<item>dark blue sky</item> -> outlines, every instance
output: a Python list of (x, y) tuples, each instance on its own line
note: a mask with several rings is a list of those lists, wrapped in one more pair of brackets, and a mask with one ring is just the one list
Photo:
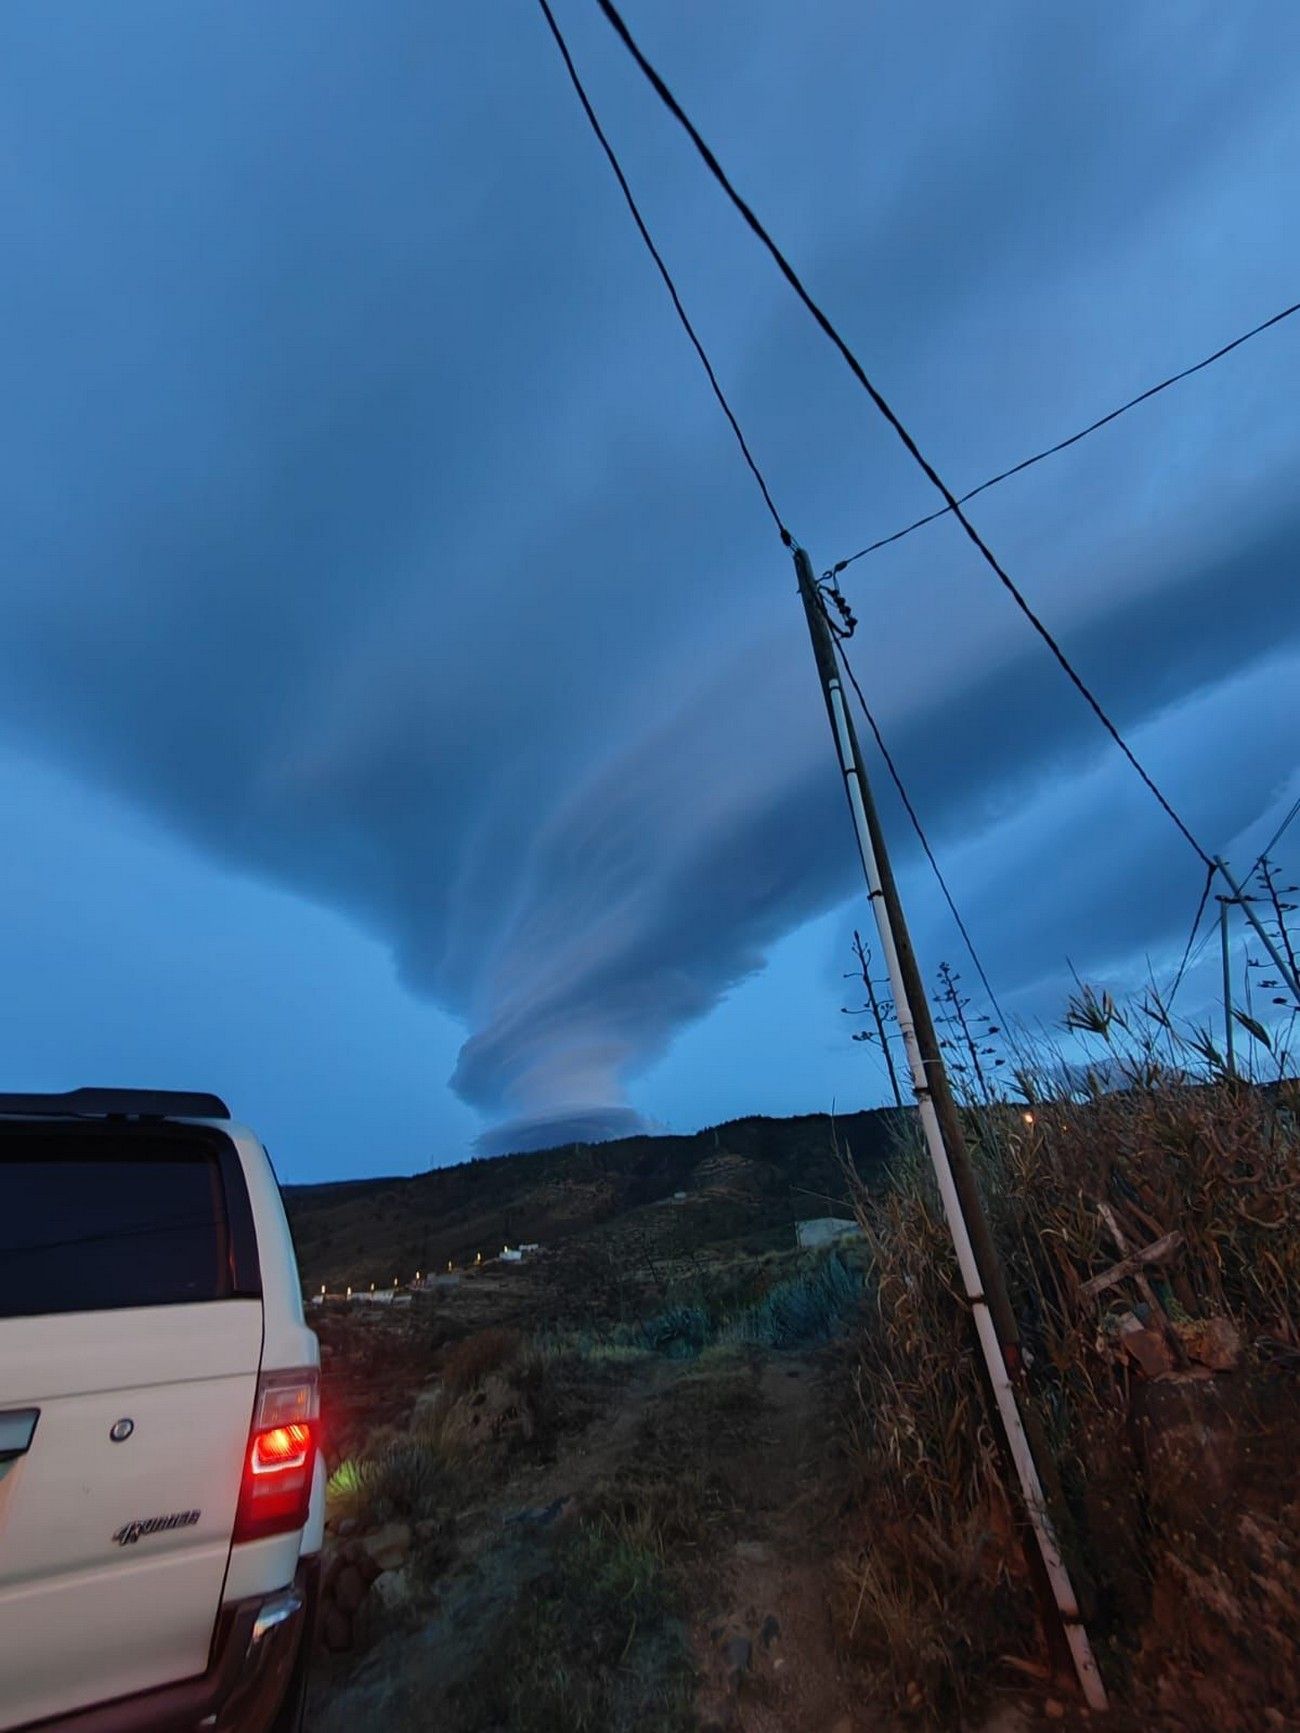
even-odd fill
[[(854, 901), (853, 854), (789, 568), (645, 257), (532, 4), (49, 4), (10, 0), (0, 14), (0, 139), (8, 268), (0, 279), (0, 473), (7, 573), (0, 627), (0, 774), (6, 813), (0, 1079), (7, 1088), (118, 1082), (220, 1089), (265, 1135), (290, 1179), (405, 1169), (568, 1131), (862, 1105), (882, 1086), (839, 1011)], [(966, 488), (1297, 298), (1300, 270), (1300, 16), (1294, 5), (784, 5), (633, 5), (632, 25), (951, 483)], [(1297, 790), (1300, 320), (972, 507), (977, 521), (1206, 843), (1246, 863)], [(953, 526), (941, 523), (851, 570), (844, 581), (862, 620), (856, 658), (1007, 1007), (1031, 1019), (1058, 1012), (1072, 964), (1119, 990), (1176, 961), (1199, 892), (1199, 868)], [(591, 89), (788, 521), (823, 565), (931, 506), (925, 485), (710, 184), (585, 0), (558, 6)], [(904, 884), (926, 965), (960, 954), (933, 887), (899, 829)], [(1209, 956), (1187, 988), (1187, 1010), (1210, 1007), (1216, 976)]]

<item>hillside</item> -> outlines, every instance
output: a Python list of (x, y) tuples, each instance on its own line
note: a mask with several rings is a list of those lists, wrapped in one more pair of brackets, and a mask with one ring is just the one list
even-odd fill
[(685, 1136), (641, 1136), (473, 1161), (416, 1175), (285, 1189), (303, 1280), (309, 1287), (380, 1284), (473, 1261), (523, 1239), (550, 1246), (580, 1238), (610, 1248), (631, 1242), (681, 1251), (742, 1237), (783, 1240), (796, 1218), (847, 1211), (846, 1187), (834, 1144), (847, 1151), (864, 1177), (879, 1169), (891, 1150), (901, 1120), (891, 1109), (840, 1116), (748, 1117)]

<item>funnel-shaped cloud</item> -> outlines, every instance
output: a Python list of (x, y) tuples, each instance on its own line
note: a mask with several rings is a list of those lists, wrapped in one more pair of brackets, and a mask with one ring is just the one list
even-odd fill
[[(7, 590), (0, 630), (0, 723), (26, 744), (129, 796), (217, 856), (341, 909), (391, 944), (407, 981), (467, 1024), (453, 1086), (486, 1117), (491, 1149), (627, 1130), (636, 1074), (761, 965), (774, 940), (847, 894), (855, 866), (791, 574), (539, 29), (484, 7), (436, 17), (424, 6), (151, 8), (133, 39), (101, 8), (56, 32), (44, 6), (14, 2), (5, 11), (0, 112), (10, 241), (23, 265), (0, 288), (6, 347), (0, 403)], [(1069, 14), (1025, 2), (950, 17), (940, 39), (907, 9), (869, 23), (847, 3), (811, 34), (783, 7), (662, 30), (659, 51), (825, 298), (958, 486), (1021, 456), (1275, 308), (1300, 279), (1296, 9), (1196, 7), (1175, 37), (1141, 13)], [(1209, 780), (1195, 694), (1234, 682), (1237, 727), (1252, 728), (1250, 672), (1295, 637), (1295, 340), (1288, 327), (979, 504), (979, 520), (1126, 729), (1185, 705), (1187, 739), (1162, 748), (1160, 775), (1211, 844), (1256, 816), (1263, 788)], [(931, 498), (596, 28), (575, 17), (575, 42), (786, 514), (831, 558), (929, 506)], [(856, 656), (937, 841), (970, 845), (1023, 800), (1091, 773), (1107, 748), (1093, 721), (952, 525), (938, 525), (847, 576), (863, 623)], [(1171, 900), (1140, 917), (1109, 877), (1078, 941), (1100, 954), (1139, 949), (1187, 917)], [(985, 919), (1006, 980), (1036, 980), (1045, 960), (1016, 953), (1016, 908), (994, 901)], [(1084, 799), (1062, 847), (1105, 850)], [(797, 136), (771, 114), (816, 114)]]

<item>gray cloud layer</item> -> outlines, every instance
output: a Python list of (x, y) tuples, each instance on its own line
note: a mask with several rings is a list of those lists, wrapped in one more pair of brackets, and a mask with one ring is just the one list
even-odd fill
[[(138, 800), (219, 855), (342, 906), (393, 943), (406, 977), (471, 1028), (453, 1083), (491, 1121), (489, 1148), (628, 1126), (627, 1081), (761, 961), (774, 939), (851, 888), (843, 815), (790, 578), (533, 18), (470, 8), (454, 23), (418, 7), (144, 10), (131, 40), (91, 7), (59, 31), (30, 4), (6, 12), (2, 60), (25, 101), (3, 104), (11, 218), (24, 266), (4, 286), (3, 485), (9, 571), (0, 660), (6, 725)], [(744, 21), (677, 8), (646, 22), (658, 55), (957, 485), (966, 485), (1292, 298), (1299, 272), (1295, 10), (1282, 4), (1234, 18), (1207, 4), (1178, 25), (1116, 5), (1078, 16), (1012, 4), (948, 15), (937, 38), (909, 8), (866, 23), (846, 5), (804, 27), (775, 5)], [(1286, 331), (980, 506), (980, 520), (1126, 728), (1233, 680), (1232, 723), (1249, 735), (1270, 659), (1296, 638), (1295, 335)], [(937, 837), (956, 848), (1046, 792), (1079, 783), (1053, 838), (1094, 863), (1063, 921), (988, 902), (981, 912), (1005, 980), (1032, 983), (1051, 941), (1112, 958), (1158, 943), (1189, 917), (1182, 900), (1131, 890), (1185, 870), (1155, 808), (1107, 851), (1084, 782), (1102, 747), (1089, 716), (948, 526), (937, 526), (853, 573), (864, 628), (858, 657)], [(792, 521), (829, 560), (930, 501), (583, 13), (574, 39)], [(1209, 742), (1191, 723), (1161, 767), (1179, 802), (1213, 845), (1259, 814), (1280, 771), (1261, 748), (1256, 777), (1207, 778)]]

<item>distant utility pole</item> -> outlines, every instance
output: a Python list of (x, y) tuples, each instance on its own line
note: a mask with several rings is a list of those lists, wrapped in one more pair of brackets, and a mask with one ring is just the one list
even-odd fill
[(1225, 1027), (1226, 1074), (1231, 1078), (1236, 1076), (1235, 1047), (1230, 958), (1229, 907), (1237, 899), (1219, 895), (1220, 913), (1220, 929)]
[(794, 548), (795, 569), (855, 831), (859, 853), (889, 975), (897, 1019), (909, 1065), (922, 1129), (937, 1181), (992, 1394), (1041, 1565), (1084, 1698), (1090, 1708), (1105, 1709), (1108, 1701), (1051, 1518), (1012, 1382), (1021, 1372), (1019, 1335), (1004, 1278), (968, 1155), (961, 1120), (951, 1091), (853, 722), (845, 700), (835, 644), (807, 552)]
[(1244, 894), (1242, 887), (1233, 876), (1225, 860), (1217, 856), (1214, 863), (1233, 893), (1232, 900), (1239, 905), (1254, 928), (1274, 965), (1297, 1002), (1300, 1006), (1300, 977), (1295, 969), (1290, 967), (1255, 911), (1252, 899)]

